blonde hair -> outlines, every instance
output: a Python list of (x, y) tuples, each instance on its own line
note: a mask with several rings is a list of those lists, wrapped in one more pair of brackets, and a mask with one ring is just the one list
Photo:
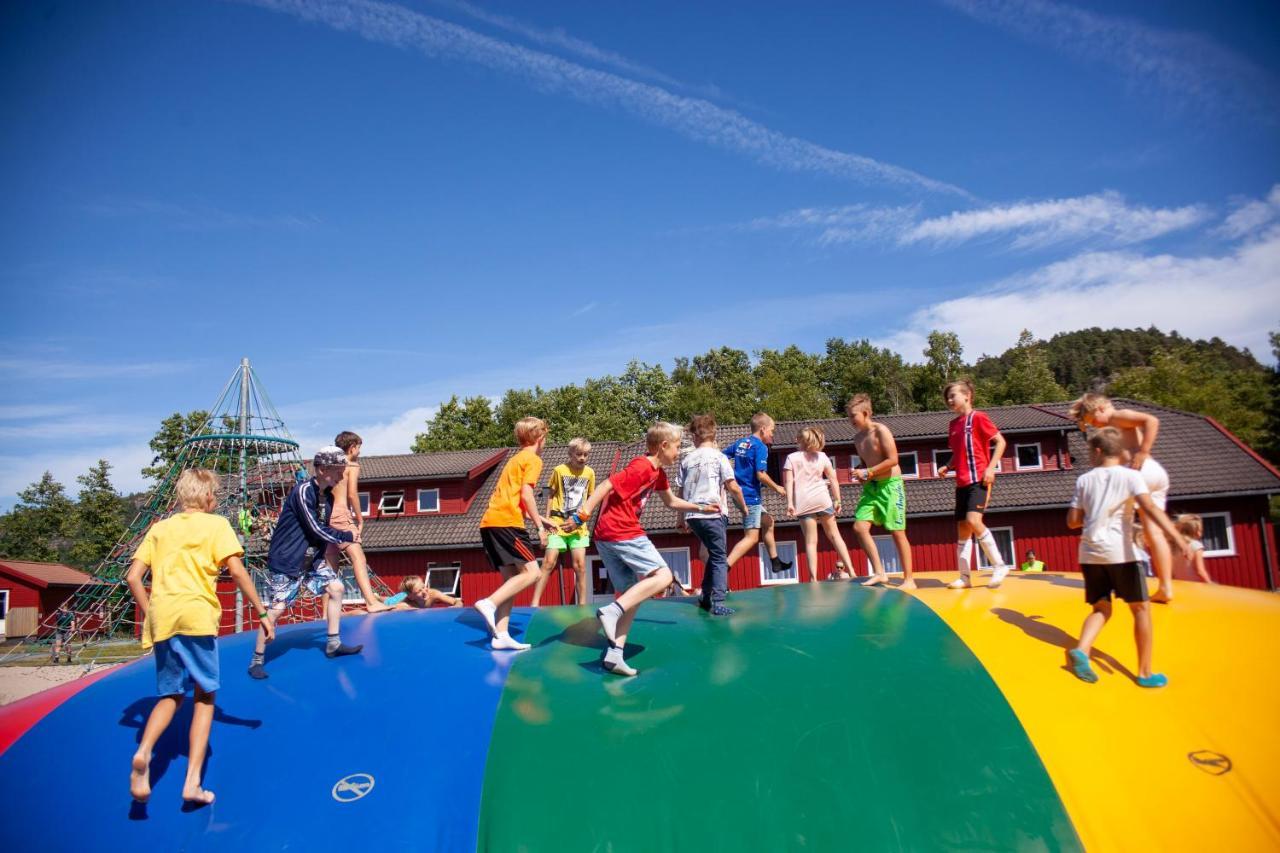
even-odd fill
[(718, 426), (713, 414), (700, 414), (692, 417), (687, 429), (694, 437), (695, 442), (700, 444), (715, 439)]
[(1113, 427), (1106, 427), (1092, 431), (1089, 436), (1088, 443), (1090, 447), (1101, 452), (1106, 458), (1120, 457), (1124, 451), (1124, 444), (1123, 437), (1120, 431)]
[(533, 445), (548, 432), (548, 426), (545, 421), (537, 417), (529, 416), (521, 419), (515, 424), (514, 433), (516, 439), (521, 447)]
[(405, 576), (400, 585), (400, 590), (405, 593), (410, 595), (415, 594), (418, 589), (423, 586), (425, 582), (421, 577), (415, 575)]
[(589, 440), (583, 437), (575, 437), (568, 442), (568, 449), (572, 452), (589, 452), (591, 448), (591, 444)]
[(803, 428), (798, 434), (797, 439), (798, 445), (802, 450), (816, 452), (822, 450), (825, 445), (825, 435), (822, 429), (816, 426)]
[(1199, 540), (1203, 538), (1203, 522), (1198, 514), (1180, 514), (1175, 518), (1174, 523), (1180, 533), (1191, 539)]
[(871, 399), (866, 393), (859, 393), (850, 398), (847, 403), (845, 409), (847, 415), (851, 415), (856, 411), (860, 409), (865, 409), (869, 415), (873, 411)]
[(646, 445), (648, 452), (652, 453), (658, 449), (663, 442), (670, 441), (678, 443), (682, 437), (683, 431), (681, 427), (667, 422), (659, 421), (651, 426), (646, 432)]
[(765, 428), (774, 423), (773, 417), (763, 412), (757, 412), (751, 419), (752, 432), (757, 432)]
[(198, 507), (203, 508), (208, 498), (217, 494), (218, 478), (211, 470), (200, 468), (195, 468), (183, 472), (178, 479), (175, 489), (178, 500), (183, 507)]
[(1078, 422), (1085, 417), (1090, 415), (1111, 401), (1106, 395), (1091, 392), (1085, 394), (1071, 404), (1069, 410), (1069, 417)]
[(975, 396), (975, 388), (973, 382), (966, 378), (949, 381), (943, 386), (943, 395), (944, 401), (952, 387), (963, 387), (967, 392), (971, 403)]

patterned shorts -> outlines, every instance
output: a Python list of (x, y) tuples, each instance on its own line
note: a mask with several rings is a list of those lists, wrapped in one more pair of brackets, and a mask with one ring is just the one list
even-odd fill
[(327, 585), (335, 581), (341, 582), (336, 572), (325, 561), (319, 560), (310, 571), (305, 571), (297, 575), (287, 575), (274, 572), (268, 572), (268, 587), (270, 598), (267, 607), (288, 606), (297, 596), (300, 590), (304, 587), (315, 597), (322, 595)]

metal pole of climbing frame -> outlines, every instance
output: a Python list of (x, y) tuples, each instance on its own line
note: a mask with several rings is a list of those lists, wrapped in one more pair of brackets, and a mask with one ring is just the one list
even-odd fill
[[(236, 517), (238, 529), (239, 513), (244, 511), (247, 501), (247, 438), (249, 426), (250, 386), (250, 363), (247, 357), (241, 360), (239, 421), (238, 426), (241, 445), (239, 455), (240, 492)], [(244, 613), (243, 595), (237, 583), (235, 598), (236, 606), (235, 628), (237, 633), (243, 631)], [(247, 549), (247, 537), (242, 528), (238, 530), (242, 540), (242, 545)]]

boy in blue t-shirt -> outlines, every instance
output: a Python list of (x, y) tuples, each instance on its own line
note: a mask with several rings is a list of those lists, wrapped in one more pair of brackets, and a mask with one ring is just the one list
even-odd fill
[(764, 510), (761, 494), (761, 483), (785, 497), (785, 489), (770, 478), (767, 472), (768, 449), (773, 439), (775, 423), (769, 415), (761, 412), (753, 415), (751, 422), (753, 432), (750, 436), (729, 445), (723, 451), (733, 464), (735, 479), (742, 491), (747, 510), (744, 519), (744, 537), (732, 550), (727, 559), (730, 569), (743, 556), (756, 546), (762, 536), (770, 557), (772, 573), (781, 573), (791, 568), (792, 562), (779, 560), (771, 515)]

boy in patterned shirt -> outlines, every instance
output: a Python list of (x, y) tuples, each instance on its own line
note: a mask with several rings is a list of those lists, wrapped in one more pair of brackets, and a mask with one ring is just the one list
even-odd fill
[[(550, 493), (547, 506), (547, 517), (561, 525), (594, 493), (596, 482), (595, 471), (586, 464), (592, 445), (587, 439), (579, 437), (571, 440), (568, 445), (569, 461), (554, 468), (549, 483)], [(589, 531), (584, 524), (566, 532), (540, 530), (540, 539), (545, 551), (541, 572), (534, 589), (532, 607), (539, 607), (542, 594), (549, 577), (556, 567), (561, 553), (569, 550), (576, 579), (576, 604), (585, 604), (588, 600), (585, 554), (590, 542)]]

